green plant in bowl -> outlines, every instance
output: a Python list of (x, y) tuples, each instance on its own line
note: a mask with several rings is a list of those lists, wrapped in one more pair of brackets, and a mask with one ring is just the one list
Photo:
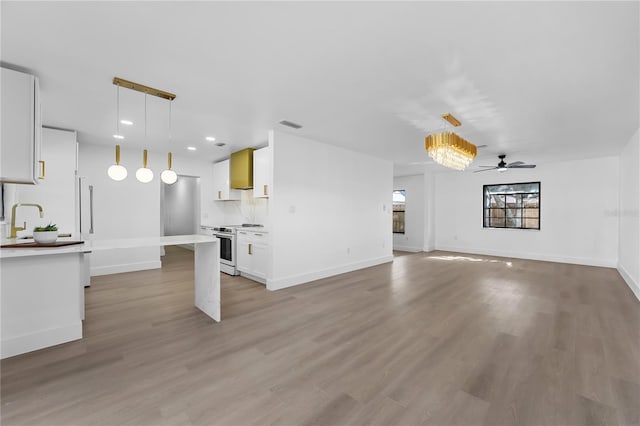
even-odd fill
[(58, 231), (57, 225), (49, 223), (47, 226), (43, 227), (36, 227), (34, 228), (34, 232), (41, 232)]
[(58, 229), (56, 225), (50, 223), (44, 227), (35, 227), (33, 233), (33, 237), (35, 242), (41, 244), (48, 244), (53, 243), (57, 240), (58, 236)]

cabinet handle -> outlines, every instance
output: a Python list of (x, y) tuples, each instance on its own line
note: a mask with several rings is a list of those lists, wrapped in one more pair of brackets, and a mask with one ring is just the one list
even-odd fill
[(221, 191), (218, 191), (218, 199), (221, 199)]
[(252, 255), (252, 245), (250, 242), (248, 245), (248, 254), (251, 255)]
[(44, 180), (45, 178), (45, 161), (43, 160), (39, 160), (38, 163), (40, 163), (41, 167), (41, 174), (42, 175), (38, 176), (38, 179)]
[(264, 185), (263, 186), (263, 195), (266, 196), (268, 195), (268, 185), (266, 184)]

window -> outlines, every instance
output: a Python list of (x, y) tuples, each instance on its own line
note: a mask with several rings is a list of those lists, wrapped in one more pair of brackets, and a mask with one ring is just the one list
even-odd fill
[(393, 207), (393, 233), (405, 234), (405, 214), (406, 192), (405, 190), (393, 190), (393, 199), (392, 203)]
[(522, 183), (491, 185), (484, 185), (483, 189), (484, 207), (484, 213), (483, 226), (486, 228), (506, 228), (529, 229), (540, 229), (540, 182), (531, 182), (529, 183)]

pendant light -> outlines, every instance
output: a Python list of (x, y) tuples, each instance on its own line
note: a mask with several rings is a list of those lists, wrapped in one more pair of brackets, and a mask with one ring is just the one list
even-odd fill
[(177, 176), (176, 172), (171, 169), (172, 163), (172, 154), (173, 153), (169, 152), (167, 158), (168, 156), (168, 169), (163, 171), (161, 174), (161, 180), (166, 184), (172, 184), (176, 182), (177, 180)]
[(137, 180), (143, 183), (150, 183), (153, 179), (153, 171), (147, 167), (147, 159), (148, 153), (147, 149), (143, 149), (143, 167), (139, 168), (136, 172), (136, 176)]
[(127, 176), (127, 170), (124, 166), (120, 165), (120, 145), (116, 145), (116, 163), (109, 167), (107, 173), (110, 178), (116, 181), (120, 181), (124, 180)]
[[(147, 149), (143, 149), (143, 167), (139, 168), (136, 172), (136, 176), (137, 180), (143, 183), (150, 183), (153, 179), (153, 171), (147, 167)], [(145, 143), (147, 138), (147, 95), (145, 92)]]
[[(127, 176), (127, 171), (125, 167), (120, 164), (120, 145), (116, 145), (116, 163), (110, 166), (107, 171), (108, 176), (112, 179), (116, 181), (120, 181), (124, 180)], [(116, 107), (117, 112), (116, 117), (116, 127), (117, 131), (113, 138), (120, 139), (124, 139), (124, 137), (120, 134), (119, 129), (119, 86), (117, 86)]]
[[(177, 181), (177, 176), (176, 172), (172, 170), (172, 153), (168, 152), (167, 158), (168, 168), (161, 173), (161, 180), (166, 184), (171, 185)], [(171, 149), (171, 141), (172, 137), (171, 126), (171, 104), (172, 100), (169, 100), (169, 146)]]

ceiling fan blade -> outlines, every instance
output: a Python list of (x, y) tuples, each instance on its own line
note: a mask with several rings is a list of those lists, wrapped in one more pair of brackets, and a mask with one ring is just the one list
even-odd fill
[(507, 167), (511, 167), (511, 166), (524, 164), (524, 162), (520, 161), (514, 161), (516, 162), (512, 162), (507, 165)]
[(494, 168), (497, 166), (490, 166), (482, 165), (478, 165), (478, 167), (490, 168)]
[(508, 165), (507, 168), (534, 168), (537, 166), (535, 165), (521, 164), (523, 165)]
[(485, 169), (481, 170), (477, 170), (473, 172), (475, 173), (487, 171), (498, 169), (498, 167), (494, 167)]

